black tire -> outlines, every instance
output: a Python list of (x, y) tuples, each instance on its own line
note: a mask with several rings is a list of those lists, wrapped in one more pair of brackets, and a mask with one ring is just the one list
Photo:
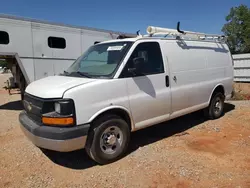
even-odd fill
[(210, 119), (216, 119), (222, 116), (224, 112), (224, 103), (225, 97), (222, 93), (218, 92), (214, 94), (213, 95), (212, 97), (209, 105), (204, 111), (205, 116)]
[[(126, 121), (125, 121), (120, 117), (116, 115), (110, 115), (106, 115), (101, 117), (94, 121), (89, 132), (85, 148), (88, 155), (95, 161), (100, 164), (107, 164), (116, 161), (122, 157), (126, 151), (129, 143), (130, 137), (130, 131), (129, 126)], [(105, 145), (105, 141), (109, 140), (108, 138), (110, 137), (109, 132), (107, 134), (105, 131), (113, 129), (113, 128), (120, 131), (119, 132), (115, 138), (115, 143), (119, 146), (115, 147), (110, 145), (109, 144)], [(118, 143), (119, 138), (123, 140), (119, 144)], [(111, 133), (112, 136), (116, 134)], [(111, 152), (114, 151), (114, 153)], [(109, 135), (108, 137), (106, 136)], [(110, 153), (107, 152), (109, 151)]]

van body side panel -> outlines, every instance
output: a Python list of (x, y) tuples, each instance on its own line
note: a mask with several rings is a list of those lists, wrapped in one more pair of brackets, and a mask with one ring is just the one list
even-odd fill
[(172, 96), (172, 113), (185, 109), (188, 109), (189, 107), (204, 103), (206, 100), (204, 96), (200, 93), (205, 93), (202, 90), (202, 84), (207, 78), (203, 76), (206, 71), (206, 53), (205, 49), (199, 49), (199, 43), (195, 43), (191, 41), (166, 41), (167, 46), (165, 52), (168, 58), (171, 75), (170, 80)]
[(212, 42), (193, 41), (171, 40), (165, 42), (166, 47), (164, 51), (168, 59), (171, 75), (170, 80), (172, 96), (172, 118), (180, 111), (180, 115), (204, 108), (209, 105), (210, 96), (217, 85), (222, 85), (228, 94), (231, 90), (232, 78), (233, 78), (232, 71), (232, 67), (229, 50), (225, 44), (219, 44)]
[(77, 122), (78, 125), (89, 123), (93, 116), (104, 109), (110, 107), (109, 110), (113, 106), (115, 107), (120, 106), (130, 111), (127, 91), (126, 80), (124, 79), (102, 79), (89, 83), (70, 89), (64, 93), (63, 98), (70, 98), (74, 100), (76, 112)]
[(225, 96), (226, 96), (232, 92), (233, 75), (233, 68), (231, 56), (228, 48), (226, 44), (214, 43), (208, 43), (207, 45), (210, 49), (214, 49), (212, 50), (207, 50), (207, 64), (206, 69), (207, 71), (203, 74), (207, 78), (204, 83), (204, 89), (201, 91), (204, 91), (203, 95), (207, 98), (208, 103), (212, 94), (211, 92), (219, 85), (223, 86), (223, 87), (225, 91)]
[(224, 84), (225, 93), (225, 97), (226, 95), (227, 99), (230, 99), (233, 91), (234, 74), (234, 69), (232, 56), (227, 45), (224, 45), (227, 50), (229, 51), (227, 55), (228, 55), (228, 61), (227, 65), (225, 69), (225, 73), (226, 81), (222, 84)]

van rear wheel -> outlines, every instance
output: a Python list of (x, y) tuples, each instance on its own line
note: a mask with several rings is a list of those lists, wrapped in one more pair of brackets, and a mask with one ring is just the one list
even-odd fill
[(130, 130), (128, 125), (127, 122), (118, 116), (114, 115), (105, 115), (100, 118), (93, 123), (93, 126), (89, 132), (87, 142), (85, 148), (88, 155), (99, 164), (105, 164), (113, 162), (121, 158), (127, 149), (130, 137)]
[(216, 119), (222, 116), (224, 111), (224, 100), (225, 98), (223, 94), (219, 92), (214, 94), (213, 94), (212, 98), (208, 107), (204, 110), (205, 116), (209, 118), (210, 119)]

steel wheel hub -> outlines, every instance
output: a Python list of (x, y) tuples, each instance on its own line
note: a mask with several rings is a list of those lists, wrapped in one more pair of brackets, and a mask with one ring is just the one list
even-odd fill
[(115, 144), (117, 139), (116, 136), (112, 134), (113, 135), (111, 135), (108, 137), (106, 142), (108, 143), (106, 144), (113, 145)]
[(100, 141), (100, 147), (103, 152), (107, 154), (112, 154), (114, 153), (120, 148), (123, 141), (123, 134), (120, 128), (116, 126), (111, 126), (113, 127), (108, 127), (102, 134)]
[(222, 108), (222, 103), (220, 99), (218, 98), (215, 103), (214, 109), (215, 107), (214, 111), (215, 109), (215, 113), (220, 113), (220, 112)]

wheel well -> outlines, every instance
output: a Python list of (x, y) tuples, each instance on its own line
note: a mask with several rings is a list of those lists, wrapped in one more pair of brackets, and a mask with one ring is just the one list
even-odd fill
[(120, 109), (116, 108), (118, 109), (111, 109), (104, 112), (100, 114), (95, 118), (94, 119), (92, 122), (101, 117), (102, 116), (104, 116), (108, 114), (112, 114), (116, 115), (120, 117), (124, 120), (126, 121), (129, 126), (130, 130), (132, 130), (132, 124), (129, 114), (124, 110)]
[(224, 95), (225, 95), (224, 87), (221, 85), (220, 85), (216, 87), (213, 92), (213, 95), (220, 92), (221, 93)]
[(225, 98), (225, 91), (223, 86), (222, 85), (218, 85), (214, 90), (210, 98), (209, 103), (211, 103), (211, 101), (214, 95), (218, 93), (222, 93), (224, 96)]

